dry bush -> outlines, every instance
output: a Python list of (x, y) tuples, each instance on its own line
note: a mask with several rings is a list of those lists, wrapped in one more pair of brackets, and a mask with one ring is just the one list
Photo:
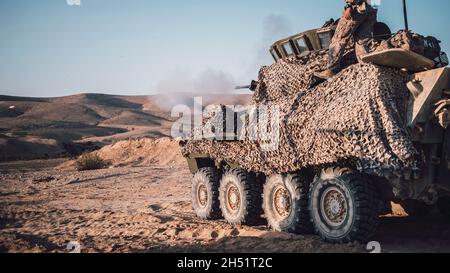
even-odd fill
[(99, 156), (97, 154), (93, 153), (88, 153), (81, 155), (76, 161), (76, 167), (78, 171), (95, 170), (106, 168), (109, 164)]

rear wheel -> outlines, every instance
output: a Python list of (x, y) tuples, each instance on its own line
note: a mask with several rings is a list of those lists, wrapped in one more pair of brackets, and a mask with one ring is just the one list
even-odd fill
[(259, 185), (255, 175), (240, 169), (232, 169), (225, 172), (220, 183), (220, 192), (219, 197), (221, 210), (224, 217), (230, 224), (238, 224), (255, 225), (260, 223), (262, 211), (261, 185)]
[(374, 185), (361, 174), (352, 172), (348, 169), (334, 168), (330, 168), (322, 171), (315, 179), (311, 186), (309, 201), (309, 208), (314, 227), (317, 233), (326, 241), (333, 243), (347, 243), (355, 241), (366, 242), (374, 235), (379, 222), (379, 214), (380, 202)]
[(212, 220), (220, 219), (222, 215), (221, 213), (219, 199), (219, 175), (217, 169), (213, 168), (202, 168), (194, 175), (192, 187), (192, 204), (194, 211), (198, 217), (203, 219)]
[(308, 207), (308, 201), (309, 181), (299, 174), (290, 174), (288, 175), (273, 175), (269, 177), (264, 187), (263, 202), (264, 213), (270, 227), (277, 231), (302, 234), (311, 232), (312, 228)]

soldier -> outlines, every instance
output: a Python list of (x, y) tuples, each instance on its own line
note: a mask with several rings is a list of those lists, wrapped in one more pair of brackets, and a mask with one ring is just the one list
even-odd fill
[(359, 62), (361, 58), (369, 53), (368, 43), (372, 37), (374, 26), (377, 20), (377, 10), (372, 7), (366, 0), (346, 0), (347, 5), (343, 15), (339, 22), (335, 33), (329, 48), (328, 61), (328, 65), (327, 70), (315, 74), (318, 78), (326, 79), (330, 78), (336, 74), (340, 69), (340, 62), (346, 47), (354, 37), (355, 45), (355, 51)]

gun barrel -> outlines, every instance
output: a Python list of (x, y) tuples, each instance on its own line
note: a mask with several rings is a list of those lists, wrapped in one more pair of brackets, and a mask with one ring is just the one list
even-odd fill
[(247, 89), (250, 89), (251, 87), (251, 85), (248, 85), (244, 86), (237, 86), (236, 85), (235, 90)]
[(259, 84), (259, 82), (254, 80), (253, 80), (250, 85), (240, 86), (236, 86), (235, 89), (237, 90), (244, 89), (248, 89), (252, 91), (255, 91), (257, 88)]

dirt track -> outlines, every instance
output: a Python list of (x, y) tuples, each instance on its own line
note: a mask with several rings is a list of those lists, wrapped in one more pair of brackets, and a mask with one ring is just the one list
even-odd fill
[[(57, 160), (0, 164), (0, 252), (64, 252), (68, 241), (79, 241), (83, 252), (293, 252), (366, 252), (364, 245), (355, 244), (338, 246), (323, 243), (318, 237), (313, 235), (301, 236), (270, 232), (264, 225), (256, 227), (233, 227), (223, 221), (209, 222), (196, 219), (190, 207), (190, 175), (185, 166), (161, 167), (128, 167), (86, 172), (62, 171), (52, 168), (61, 162)], [(450, 252), (450, 221), (444, 221), (436, 214), (420, 221), (407, 218), (383, 218), (376, 240), (380, 241), (383, 252)]]

